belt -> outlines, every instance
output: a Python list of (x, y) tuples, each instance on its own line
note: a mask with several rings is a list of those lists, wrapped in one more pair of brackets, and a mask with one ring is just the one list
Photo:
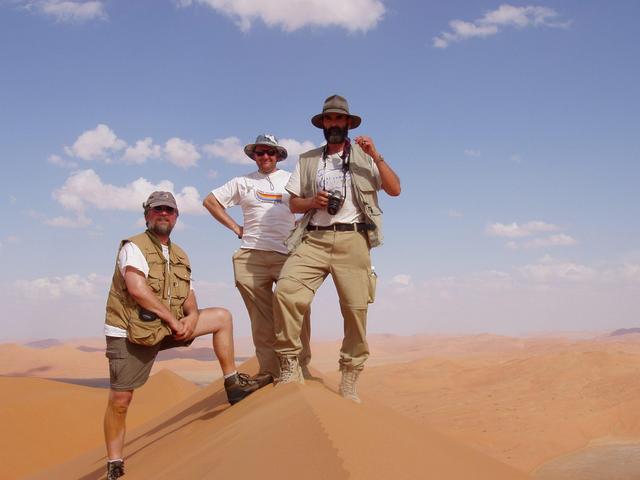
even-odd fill
[(320, 226), (308, 225), (306, 228), (311, 231), (338, 231), (342, 232), (351, 231), (365, 232), (369, 230), (373, 230), (376, 226), (365, 223), (337, 223), (327, 226)]

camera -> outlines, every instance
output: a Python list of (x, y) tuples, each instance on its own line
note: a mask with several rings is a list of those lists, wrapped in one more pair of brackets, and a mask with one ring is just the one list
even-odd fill
[(330, 215), (334, 215), (338, 212), (342, 205), (344, 199), (342, 193), (338, 190), (333, 190), (329, 192), (328, 200), (327, 211)]

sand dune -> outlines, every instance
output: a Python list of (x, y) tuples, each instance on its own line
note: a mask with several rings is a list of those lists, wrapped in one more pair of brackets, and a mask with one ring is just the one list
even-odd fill
[[(107, 390), (91, 388), (40, 379), (0, 377), (0, 423), (2, 430), (0, 437), (0, 450), (2, 454), (2, 479), (21, 478), (25, 475), (36, 472), (76, 456), (88, 448), (103, 444), (102, 419), (107, 399)], [(150, 379), (146, 385), (137, 391), (129, 416), (129, 426), (134, 427), (145, 423), (200, 389), (171, 372), (163, 371)]]
[[(276, 388), (266, 387), (233, 407), (227, 407), (221, 381), (217, 381), (147, 424), (130, 432), (128, 436), (126, 468), (128, 478), (183, 479), (228, 478), (293, 479), (404, 479), (427, 478), (454, 480), (517, 480), (529, 477), (425, 426), (421, 426), (370, 399), (362, 405), (356, 405), (342, 399), (331, 389), (317, 381), (307, 382), (306, 386), (288, 385)], [(72, 461), (36, 475), (33, 479), (99, 479), (104, 471), (104, 451), (99, 447)]]
[(361, 390), (414, 419), (426, 422), (471, 444), (479, 450), (503, 462), (528, 471), (555, 457), (581, 448), (594, 439), (608, 436), (640, 438), (640, 354), (607, 351), (567, 351), (547, 353), (533, 352), (526, 356), (474, 356), (467, 358), (429, 358), (410, 363), (368, 368), (362, 378)]

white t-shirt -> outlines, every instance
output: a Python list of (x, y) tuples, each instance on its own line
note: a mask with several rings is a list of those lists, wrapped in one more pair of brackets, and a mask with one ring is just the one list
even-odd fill
[[(339, 153), (327, 156), (326, 162), (320, 158), (316, 178), (316, 185), (317, 191), (325, 190), (329, 192), (337, 190), (345, 197), (342, 206), (335, 215), (329, 214), (326, 209), (316, 210), (310, 221), (310, 225), (327, 226), (336, 223), (356, 223), (364, 221), (364, 217), (356, 201), (352, 183), (351, 172), (343, 173), (342, 166), (343, 162)], [(297, 196), (301, 196), (300, 165), (299, 161), (286, 187), (289, 192)], [(374, 162), (370, 159), (374, 176), (379, 179), (379, 171)]]
[[(134, 242), (127, 242), (120, 250), (117, 261), (118, 268), (123, 278), (127, 267), (132, 267), (143, 273), (146, 279), (149, 272), (149, 267), (145, 257), (139, 247)], [(105, 336), (122, 338), (127, 337), (127, 331), (120, 328), (105, 324), (104, 329)], [(169, 255), (169, 248), (165, 245), (161, 245), (163, 255), (168, 263)], [(191, 281), (191, 288), (193, 291), (193, 284)]]
[(283, 170), (277, 170), (269, 174), (257, 172), (233, 178), (227, 183), (211, 192), (225, 209), (239, 204), (243, 212), (243, 235), (241, 241), (241, 248), (271, 251), (287, 254), (288, 250), (284, 244), (285, 240), (294, 227), (295, 217), (289, 210), (289, 202), (290, 196), (285, 187), (291, 174)]

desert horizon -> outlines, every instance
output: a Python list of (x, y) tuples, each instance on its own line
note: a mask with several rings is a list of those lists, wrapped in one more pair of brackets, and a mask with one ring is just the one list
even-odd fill
[[(221, 373), (207, 339), (199, 339), (189, 348), (170, 351), (158, 358), (149, 382), (137, 392), (129, 414), (130, 430), (126, 450), (130, 478), (171, 478), (170, 472), (180, 469), (182, 478), (207, 478), (203, 472), (231, 473), (231, 460), (240, 458), (240, 452), (251, 458), (277, 456), (277, 444), (292, 434), (300, 442), (313, 444), (313, 460), (307, 459), (310, 478), (415, 478), (427, 468), (439, 472), (437, 478), (463, 478), (561, 480), (633, 479), (640, 468), (635, 455), (640, 447), (640, 388), (636, 383), (640, 366), (640, 333), (634, 329), (612, 332), (564, 332), (515, 337), (486, 333), (474, 335), (422, 334), (407, 336), (380, 334), (370, 336), (371, 357), (359, 383), (363, 405), (353, 405), (336, 395), (338, 340), (313, 342), (312, 368), (319, 380), (291, 388), (265, 387), (233, 408), (226, 404), (220, 379)], [(109, 380), (102, 338), (32, 340), (0, 344), (0, 371), (2, 420), (6, 433), (2, 441), (10, 478), (102, 478), (104, 457), (101, 424)], [(206, 459), (194, 454), (173, 464), (165, 458), (169, 438), (178, 438), (197, 451), (203, 449), (201, 441), (220, 453)], [(256, 373), (250, 338), (236, 341), (236, 360), (244, 372)], [(247, 467), (246, 474), (270, 478), (288, 478), (284, 472), (261, 466)], [(401, 460), (401, 467), (383, 467), (377, 458), (384, 455), (393, 463)], [(260, 435), (250, 435), (252, 422), (259, 427)], [(261, 437), (269, 446), (269, 454), (262, 452)], [(349, 439), (363, 438), (363, 445), (356, 446)], [(295, 455), (311, 455), (297, 446)], [(616, 461), (615, 477), (608, 465)]]

